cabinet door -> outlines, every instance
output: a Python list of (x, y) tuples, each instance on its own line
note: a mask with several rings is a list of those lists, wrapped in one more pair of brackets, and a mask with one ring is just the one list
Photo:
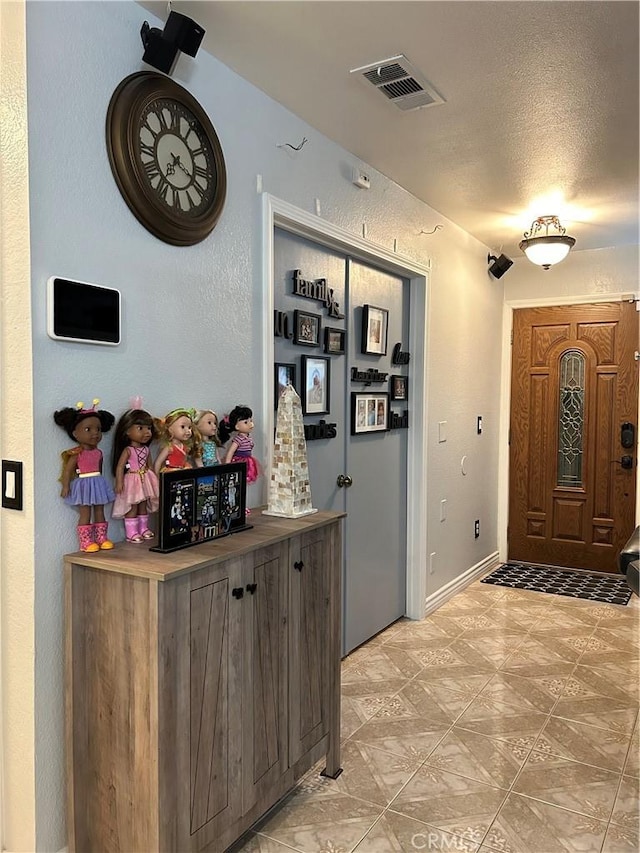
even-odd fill
[(291, 766), (328, 733), (329, 727), (330, 699), (329, 692), (331, 644), (331, 591), (330, 584), (332, 573), (329, 527), (311, 531), (291, 540), (289, 561), (290, 617), (289, 656), (289, 705), (290, 723), (289, 762)]
[(177, 673), (176, 708), (178, 780), (185, 780), (177, 785), (177, 849), (197, 850), (216, 837), (239, 818), (241, 813), (241, 687), (243, 675), (242, 636), (242, 613), (245, 599), (234, 596), (234, 590), (244, 590), (244, 563), (236, 559), (221, 566), (196, 572), (178, 581), (179, 589), (176, 597), (177, 615)]
[(285, 542), (249, 555), (245, 558), (245, 592), (243, 606), (244, 659), (243, 700), (243, 811), (246, 812), (258, 802), (268, 800), (270, 791), (288, 767), (287, 720), (287, 563), (288, 547)]

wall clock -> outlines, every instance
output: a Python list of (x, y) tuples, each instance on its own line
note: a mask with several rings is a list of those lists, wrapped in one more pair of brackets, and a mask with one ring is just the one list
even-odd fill
[(193, 245), (203, 240), (214, 228), (222, 212), (226, 194), (226, 173), (223, 153), (216, 133), (205, 111), (193, 96), (170, 78), (154, 72), (137, 72), (122, 80), (111, 97), (106, 117), (106, 142), (111, 169), (121, 193), (130, 209), (144, 227), (161, 240), (174, 245)]

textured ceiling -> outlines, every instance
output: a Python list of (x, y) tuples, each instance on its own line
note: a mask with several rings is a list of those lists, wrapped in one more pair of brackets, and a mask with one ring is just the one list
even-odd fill
[[(556, 214), (576, 241), (576, 250), (638, 243), (639, 37), (639, 2), (536, 2), (503, 2), (452, 0), (448, 2), (340, 2), (305, 0), (246, 2), (172, 2), (171, 8), (193, 18), (207, 30), (202, 47), (313, 126), (494, 249), (519, 258), (518, 242), (536, 215)], [(445, 104), (402, 113), (372, 86), (366, 86), (349, 70), (403, 53), (445, 100)], [(165, 20), (166, 3), (142, 3)]]

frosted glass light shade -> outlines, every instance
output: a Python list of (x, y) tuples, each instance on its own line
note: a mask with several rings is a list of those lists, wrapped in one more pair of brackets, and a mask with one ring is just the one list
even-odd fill
[[(529, 260), (533, 263), (547, 269), (552, 265), (561, 262), (567, 255), (576, 242), (574, 238), (566, 235), (566, 230), (561, 225), (557, 216), (543, 216), (537, 218), (532, 224), (530, 231), (524, 233), (524, 239), (520, 242), (519, 247), (526, 255)], [(549, 228), (555, 229), (556, 233), (549, 234)]]
[(575, 243), (575, 239), (570, 237), (541, 237), (528, 240), (524, 240), (520, 243), (520, 247), (531, 262), (548, 269), (552, 265), (560, 262), (565, 259), (571, 248)]

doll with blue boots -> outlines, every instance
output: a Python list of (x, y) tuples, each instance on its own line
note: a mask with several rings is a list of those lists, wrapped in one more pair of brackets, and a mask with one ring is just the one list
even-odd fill
[(75, 407), (66, 407), (54, 412), (54, 420), (77, 445), (62, 452), (61, 495), (65, 503), (76, 508), (79, 513), (77, 531), (80, 550), (87, 552), (112, 549), (114, 544), (107, 537), (108, 527), (104, 512), (105, 505), (114, 501), (114, 491), (102, 474), (103, 456), (98, 446), (104, 433), (109, 431), (115, 422), (115, 417), (110, 412), (96, 408), (100, 401), (96, 397), (91, 407), (85, 408), (83, 402), (78, 402)]

